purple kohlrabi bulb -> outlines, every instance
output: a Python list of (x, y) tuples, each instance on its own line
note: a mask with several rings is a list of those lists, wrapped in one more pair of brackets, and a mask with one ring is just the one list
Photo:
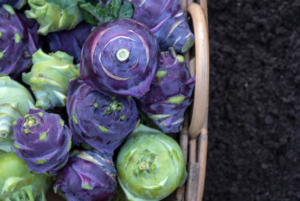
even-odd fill
[(21, 22), (15, 12), (11, 6), (4, 4), (0, 9), (0, 73), (9, 75), (10, 77), (14, 79), (21, 73), (29, 66), (32, 58), (32, 54), (35, 52), (36, 48), (35, 44), (30, 32)]
[(67, 110), (69, 118), (69, 124), (73, 134), (73, 140), (75, 144), (86, 143), (101, 152), (108, 153), (113, 153), (116, 148), (124, 141), (127, 136), (139, 123), (138, 110), (135, 101), (132, 97), (124, 96), (109, 96), (101, 93), (86, 84), (80, 80), (75, 79), (70, 81), (67, 102)]
[(136, 20), (146, 25), (152, 32), (156, 38), (161, 51), (166, 51), (170, 46), (174, 47), (176, 51), (182, 53), (186, 52), (189, 48), (193, 46), (195, 39), (193, 34), (190, 29), (181, 5), (181, 0), (153, 0), (149, 1), (141, 0), (123, 0), (123, 2), (128, 3), (132, 3), (134, 6), (134, 14), (132, 19)]
[(85, 83), (99, 91), (108, 94), (115, 94), (126, 95), (135, 97), (139, 97), (145, 94), (150, 89), (150, 85), (155, 75), (158, 63), (159, 53), (157, 43), (152, 33), (142, 24), (130, 19), (120, 19), (110, 21), (99, 26), (90, 34), (86, 41), (82, 50), (80, 70), (81, 77)]
[(69, 156), (69, 152), (71, 148), (71, 141), (72, 133), (64, 123), (60, 116), (55, 114), (51, 114), (39, 109), (31, 109), (23, 118), (19, 118), (14, 127), (14, 144), (12, 147), (18, 157), (25, 161), (30, 171), (34, 173), (40, 174), (44, 173), (52, 175), (56, 174), (57, 171), (65, 165), (67, 161)]
[(59, 171), (57, 180), (54, 186), (54, 191), (59, 193), (63, 197), (70, 201), (110, 201), (113, 197), (117, 187), (117, 183), (116, 178), (117, 172), (114, 164), (112, 161), (112, 156), (107, 154), (89, 151), (81, 151), (75, 150), (72, 153), (76, 154), (71, 156), (66, 166)]
[(47, 34), (47, 38), (50, 48), (51, 52), (62, 51), (74, 57), (76, 63), (80, 63), (80, 55), (82, 47), (85, 41), (91, 32), (92, 29), (94, 25), (85, 22), (81, 22), (81, 23), (74, 28), (74, 29), (55, 32)]
[(160, 64), (155, 78), (152, 83), (150, 91), (139, 99), (138, 100), (138, 104), (143, 111), (166, 133), (171, 133), (180, 131), (182, 127), (184, 119), (184, 112), (191, 102), (190, 100), (195, 84), (195, 77), (191, 78), (191, 76), (186, 66), (186, 63), (183, 56), (177, 55), (173, 48), (169, 48), (169, 51), (161, 53)]

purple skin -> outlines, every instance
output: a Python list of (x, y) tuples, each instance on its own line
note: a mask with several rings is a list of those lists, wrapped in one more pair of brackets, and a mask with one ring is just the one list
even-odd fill
[(157, 67), (159, 55), (159, 50), (154, 36), (145, 25), (130, 19), (118, 19), (110, 21), (99, 26), (90, 34), (86, 41), (82, 50), (81, 57), (80, 73), (83, 81), (100, 92), (108, 94), (116, 94), (132, 96), (137, 98), (143, 95), (149, 91), (151, 83), (155, 75)]
[(14, 79), (28, 67), (31, 61), (32, 55), (35, 52), (36, 48), (34, 41), (29, 30), (25, 26), (24, 27), (16, 14), (12, 14), (10, 13), (2, 7), (0, 9), (0, 32), (2, 33), (0, 39), (0, 51), (1, 55), (0, 64), (0, 73), (9, 75), (10, 77)]
[(65, 167), (61, 169), (58, 173), (58, 177), (53, 187), (55, 192), (57, 192), (69, 201), (110, 201), (113, 197), (117, 187), (117, 183), (116, 178), (117, 172), (111, 156), (99, 153), (88, 151), (83, 151), (69, 158), (69, 160)]
[(81, 80), (74, 79), (70, 81), (67, 102), (67, 110), (69, 118), (69, 124), (72, 131), (74, 144), (80, 145), (80, 143), (86, 143), (88, 144), (100, 152), (113, 154), (114, 150), (124, 141), (127, 136), (136, 126), (139, 120), (138, 111), (136, 104), (133, 98), (122, 96), (109, 96), (101, 93), (87, 85)]
[(50, 33), (47, 35), (47, 39), (50, 47), (50, 51), (52, 52), (61, 51), (65, 52), (74, 57), (76, 63), (80, 63), (80, 55), (82, 48), (83, 45), (86, 39), (89, 35), (94, 25), (84, 22), (82, 22), (73, 29), (72, 30), (68, 30)]
[[(183, 62), (183, 57), (179, 55), (180, 61), (178, 59), (175, 50), (170, 47), (168, 52), (162, 52), (158, 72), (155, 79), (153, 80), (150, 91), (138, 100), (138, 104), (142, 111), (146, 113), (165, 133), (174, 133), (179, 132), (182, 128), (184, 117), (184, 113), (186, 109), (190, 103), (190, 98), (192, 94), (195, 84), (195, 75), (192, 79), (186, 65), (186, 62)], [(157, 118), (151, 115), (169, 115), (162, 118)], [(179, 98), (177, 99), (173, 97)]]
[(1, 0), (0, 4), (0, 8), (1, 7), (5, 4), (11, 5), (16, 11), (17, 8), (18, 10), (23, 0)]
[(136, 20), (146, 25), (152, 32), (156, 38), (161, 51), (167, 51), (170, 46), (174, 47), (177, 52), (183, 53), (189, 49), (194, 43), (195, 38), (191, 31), (187, 22), (186, 17), (183, 11), (180, 0), (144, 0), (123, 0), (124, 3), (132, 3), (134, 6), (134, 14), (132, 19)]
[(17, 14), (24, 27), (27, 27), (34, 41), (36, 46), (38, 46), (39, 38), (39, 34), (38, 36), (37, 30), (39, 29), (39, 25), (35, 19), (31, 19), (27, 18), (23, 11), (23, 9), (21, 12), (17, 12)]
[(38, 109), (31, 109), (28, 113), (24, 118), (19, 118), (14, 128), (14, 138), (15, 136), (14, 144), (12, 147), (18, 157), (25, 161), (29, 169), (29, 171), (33, 171), (33, 173), (48, 173), (51, 175), (55, 175), (58, 170), (65, 165), (68, 159), (71, 146), (71, 140), (72, 134), (70, 130), (64, 123), (60, 116), (55, 114), (50, 114), (42, 110)]

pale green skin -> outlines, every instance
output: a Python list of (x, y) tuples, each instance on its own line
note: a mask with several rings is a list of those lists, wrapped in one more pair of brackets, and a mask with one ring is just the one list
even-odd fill
[[(161, 200), (169, 195), (178, 187), (182, 186), (185, 182), (187, 178), (187, 173), (181, 148), (176, 141), (159, 131), (145, 126), (141, 124), (130, 134), (118, 155), (116, 164), (118, 173), (118, 180), (127, 197), (128, 200), (135, 201), (156, 201)], [(145, 161), (151, 162), (153, 163), (147, 163), (142, 161), (142, 157), (150, 157)], [(150, 167), (144, 174), (145, 168)], [(156, 169), (151, 165), (155, 163)]]
[(78, 66), (73, 64), (73, 57), (63, 52), (58, 51), (55, 53), (46, 54), (40, 49), (34, 53), (32, 58), (33, 66), (30, 73), (22, 73), (22, 81), (30, 86), (37, 100), (36, 107), (44, 110), (51, 109), (55, 107), (63, 107), (66, 105), (67, 97), (66, 97), (69, 87), (69, 79), (76, 77), (76, 78), (80, 78)]
[(28, 18), (32, 18), (36, 19), (40, 26), (39, 30), (37, 32), (42, 35), (46, 35), (51, 32), (54, 32), (64, 30), (69, 30), (75, 28), (76, 25), (83, 21), (83, 17), (78, 6), (76, 5), (64, 10), (63, 10), (58, 6), (53, 5), (44, 1), (45, 0), (28, 0), (28, 3), (31, 8), (31, 10), (26, 10), (25, 13), (27, 17)]
[(10, 152), (11, 150), (10, 148), (14, 141), (13, 130), (13, 121), (14, 121), (26, 115), (29, 110), (35, 108), (35, 104), (34, 100), (31, 95), (27, 89), (17, 82), (13, 80), (8, 76), (2, 76), (0, 79), (0, 150), (7, 151), (5, 152)]
[(7, 201), (21, 200), (32, 201), (46, 201), (45, 195), (47, 191), (53, 183), (53, 178), (45, 175), (34, 175), (30, 173), (27, 166), (25, 162), (18, 157), (14, 153), (10, 152), (12, 153), (7, 153), (0, 155), (0, 200)]

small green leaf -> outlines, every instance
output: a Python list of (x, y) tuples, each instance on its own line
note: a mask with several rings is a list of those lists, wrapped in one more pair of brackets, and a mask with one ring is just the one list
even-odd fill
[(16, 125), (17, 121), (15, 119), (12, 123), (12, 125)]
[(37, 114), (41, 117), (44, 115), (42, 114), (44, 113), (40, 112)]
[(15, 33), (15, 41), (18, 45), (20, 43), (21, 37), (19, 33)]
[(133, 96), (128, 96), (129, 99), (133, 98), (131, 97)]
[(37, 160), (36, 163), (37, 164), (43, 164), (48, 160), (46, 159), (39, 159), (41, 160)]
[(73, 113), (72, 116), (72, 121), (76, 124), (78, 124), (78, 121), (75, 115)]
[(92, 190), (93, 188), (91, 186), (87, 185), (82, 185), (82, 188), (89, 190)]
[(15, 12), (13, 8), (9, 5), (8, 4), (4, 4), (3, 7), (6, 11), (7, 10), (10, 14), (15, 14)]
[(175, 96), (168, 99), (167, 102), (169, 103), (178, 104), (178, 105), (182, 103), (184, 101), (185, 97), (184, 95), (178, 95), (180, 96)]
[(98, 107), (98, 103), (94, 103), (93, 105), (96, 109)]
[(121, 7), (119, 13), (119, 19), (124, 18), (129, 18), (129, 19), (133, 17), (134, 12), (134, 8), (132, 4), (130, 3), (124, 3)]
[(59, 120), (60, 122), (61, 127), (65, 126), (64, 125), (64, 121), (61, 119)]
[(156, 120), (169, 117), (172, 115), (170, 114), (160, 114), (156, 115), (148, 116), (152, 119), (155, 119)]
[(156, 74), (156, 77), (159, 78), (164, 77), (162, 76), (166, 75), (167, 72), (164, 70), (158, 70)]
[(20, 147), (18, 144), (14, 143), (14, 146), (19, 149)]
[(29, 130), (28, 129), (24, 129), (23, 131), (25, 134), (29, 133)]
[(103, 132), (108, 132), (108, 129), (104, 127), (100, 126), (98, 128)]
[(114, 96), (110, 97), (113, 99), (116, 99), (116, 97)]
[(68, 153), (71, 149), (72, 145), (72, 139), (70, 137), (68, 144), (67, 151)]
[(68, 9), (73, 6), (76, 6), (78, 2), (78, 0), (45, 0), (46, 2), (59, 7), (63, 10)]
[(39, 140), (42, 141), (46, 139), (47, 137), (47, 132), (43, 132), (45, 133), (41, 133), (43, 134), (41, 135)]
[(0, 52), (0, 59), (2, 59), (4, 55), (4, 53), (2, 52)]
[(125, 119), (125, 115), (122, 115), (120, 119), (123, 120)]
[(136, 129), (140, 124), (140, 119), (139, 119), (135, 127)]
[(151, 168), (153, 171), (156, 170), (157, 167), (154, 163), (153, 165), (152, 163)]
[(2, 35), (2, 34), (1, 30), (0, 33), (0, 39)]
[(178, 55), (176, 56), (179, 62), (184, 62), (185, 59), (184, 58), (182, 55)]

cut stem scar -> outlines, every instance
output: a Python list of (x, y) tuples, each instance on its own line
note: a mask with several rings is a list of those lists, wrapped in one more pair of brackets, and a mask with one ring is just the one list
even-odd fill
[(127, 49), (123, 48), (122, 48), (118, 50), (116, 54), (117, 59), (121, 62), (125, 61), (129, 57), (130, 53)]

